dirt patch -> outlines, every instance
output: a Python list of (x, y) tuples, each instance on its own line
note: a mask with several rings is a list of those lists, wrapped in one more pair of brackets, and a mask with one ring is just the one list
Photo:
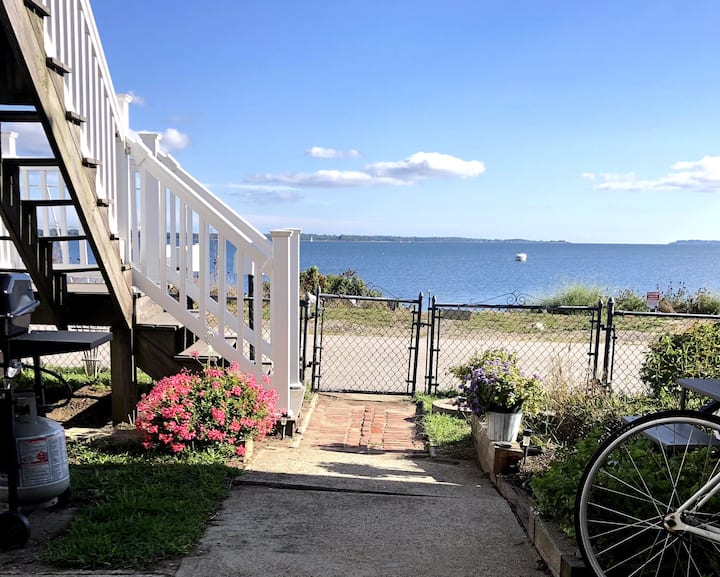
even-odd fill
[(109, 388), (92, 385), (87, 385), (77, 390), (67, 405), (58, 407), (47, 413), (47, 417), (60, 423), (66, 428), (76, 427), (99, 428), (111, 423), (111, 396)]

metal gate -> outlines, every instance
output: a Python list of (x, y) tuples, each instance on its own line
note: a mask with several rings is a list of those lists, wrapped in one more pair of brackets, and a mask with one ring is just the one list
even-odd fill
[[(511, 293), (504, 304), (441, 304), (433, 297), (428, 312), (428, 332), (426, 362), (425, 391), (430, 394), (457, 387), (459, 383), (451, 372), (452, 367), (464, 364), (478, 351), (491, 348), (505, 348), (516, 353), (523, 369), (559, 384), (585, 382), (586, 384), (599, 382), (599, 357), (601, 333), (604, 328), (601, 324), (602, 302), (594, 307), (564, 306), (548, 306), (527, 304), (522, 296)], [(605, 358), (604, 367), (609, 362)]]
[(335, 295), (320, 293), (316, 295), (313, 337), (312, 379), (311, 386), (313, 391), (355, 392), (411, 395), (415, 393), (419, 360), (419, 352), (422, 309), (422, 294), (415, 300)]

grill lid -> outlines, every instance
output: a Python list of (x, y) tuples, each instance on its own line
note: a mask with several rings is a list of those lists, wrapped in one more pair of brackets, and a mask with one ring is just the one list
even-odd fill
[(30, 276), (24, 273), (0, 273), (0, 318), (13, 318), (25, 315), (28, 315), (40, 305), (39, 301), (35, 299), (32, 288)]

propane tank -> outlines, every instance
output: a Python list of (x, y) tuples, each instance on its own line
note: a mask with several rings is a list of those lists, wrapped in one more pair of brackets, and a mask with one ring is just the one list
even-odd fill
[[(47, 418), (38, 416), (34, 394), (19, 393), (16, 397), (15, 433), (18, 461), (18, 477), (17, 500), (20, 505), (39, 505), (54, 502), (56, 498), (69, 489), (70, 483), (69, 470), (64, 429), (60, 424)], [(8, 502), (8, 471), (0, 471), (0, 501)]]

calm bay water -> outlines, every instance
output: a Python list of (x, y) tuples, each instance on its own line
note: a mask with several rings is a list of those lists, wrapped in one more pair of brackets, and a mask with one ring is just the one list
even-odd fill
[[(619, 244), (414, 242), (316, 242), (302, 241), (300, 253), (301, 271), (315, 264), (323, 274), (339, 274), (351, 268), (371, 287), (381, 291), (383, 295), (398, 298), (416, 298), (421, 291), (425, 297), (435, 295), (440, 303), (492, 302), (494, 298), (513, 292), (540, 298), (557, 293), (569, 285), (578, 284), (601, 287), (608, 294), (614, 294), (625, 288), (643, 295), (647, 291), (676, 289), (682, 284), (692, 293), (699, 289), (706, 289), (713, 293), (720, 293), (720, 244), (623, 245)], [(515, 254), (527, 253), (527, 262), (516, 262)]]

